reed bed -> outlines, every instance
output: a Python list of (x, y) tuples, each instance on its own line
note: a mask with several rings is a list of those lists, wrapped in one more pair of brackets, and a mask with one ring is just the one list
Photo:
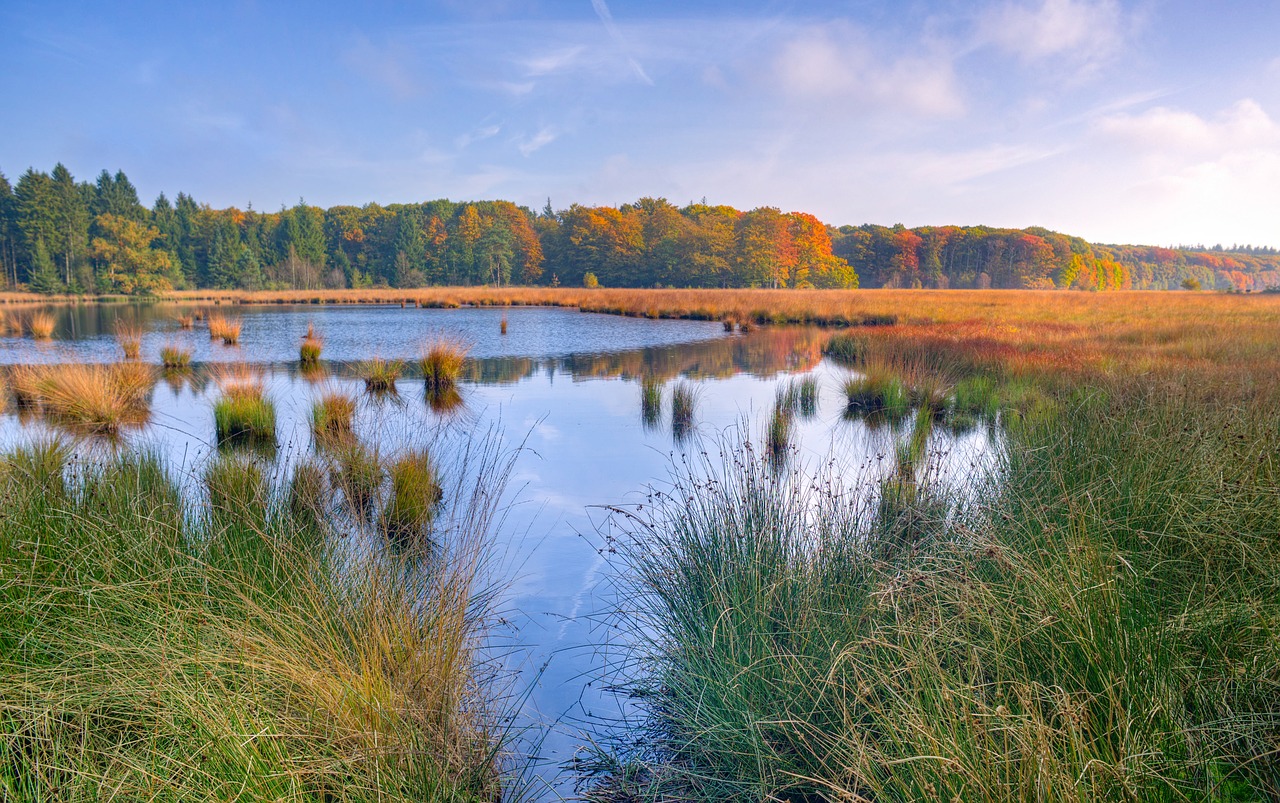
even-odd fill
[(30, 315), (27, 320), (27, 328), (34, 340), (48, 340), (52, 339), (56, 323), (56, 319), (52, 314), (44, 312), (35, 312)]
[(219, 315), (209, 314), (208, 319), (208, 327), (211, 340), (221, 340), (224, 345), (238, 345), (242, 326), (241, 322)]
[(127, 320), (117, 320), (113, 327), (116, 339), (121, 348), (125, 360), (139, 360), (141, 352), (141, 343), (143, 332), (141, 325), (135, 321)]
[[(48, 800), (137, 799), (497, 800), (514, 781), (507, 772), (504, 698), (479, 652), (492, 619), (485, 569), (491, 518), (478, 508), (434, 545), (429, 562), (411, 545), (354, 560), (333, 549), (290, 513), (283, 492), (242, 455), (220, 455), (205, 474), (215, 505), (184, 499), (157, 457), (129, 453), (74, 471), (66, 467), (66, 451), (41, 455), (34, 448), (0, 456), (0, 571), (0, 642), (8, 646), (0, 655), (0, 787), (11, 800)], [(496, 498), (493, 478), (467, 502)]]

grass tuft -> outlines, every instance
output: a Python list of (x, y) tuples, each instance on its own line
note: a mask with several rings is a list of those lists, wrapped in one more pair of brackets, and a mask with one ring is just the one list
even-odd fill
[(363, 380), (367, 391), (377, 393), (394, 391), (396, 382), (404, 369), (404, 362), (400, 360), (386, 360), (380, 357), (375, 357), (369, 360), (358, 363), (355, 368), (356, 375)]
[(219, 315), (210, 314), (207, 319), (210, 336), (211, 340), (221, 340), (224, 345), (234, 345), (238, 344), (242, 326), (241, 322)]
[(693, 427), (695, 415), (696, 393), (693, 385), (684, 381), (678, 381), (672, 386), (671, 397), (671, 415), (673, 436), (678, 440), (682, 440), (690, 434)]
[(141, 341), (143, 333), (142, 327), (136, 321), (117, 320), (114, 325), (115, 336), (122, 350), (125, 360), (139, 360), (141, 351)]
[(303, 366), (313, 366), (318, 364), (322, 349), (322, 340), (317, 334), (313, 324), (309, 323), (300, 347), (300, 361)]
[(424, 450), (411, 452), (393, 461), (387, 471), (390, 478), (390, 497), (384, 511), (384, 525), (389, 535), (399, 538), (415, 538), (424, 535), (430, 528), (443, 497), (443, 493), (436, 471), (428, 453)]
[(655, 428), (660, 424), (661, 416), (663, 382), (659, 377), (647, 374), (641, 378), (641, 416), (643, 425), (649, 429)]
[(34, 339), (39, 340), (48, 340), (52, 338), (56, 323), (56, 319), (52, 314), (43, 312), (37, 312), (30, 315), (27, 322), (29, 331)]
[(441, 391), (455, 386), (461, 374), (465, 359), (466, 349), (457, 341), (440, 338), (428, 344), (425, 348), (419, 363), (428, 391)]
[(356, 401), (354, 397), (336, 390), (331, 390), (324, 393), (312, 408), (312, 430), (318, 440), (344, 440), (354, 436), (354, 417), (356, 409)]
[(270, 444), (275, 443), (275, 407), (265, 394), (264, 383), (261, 373), (243, 366), (223, 370), (216, 378), (222, 396), (214, 403), (214, 414), (216, 435), (219, 443), (247, 442), (251, 443)]
[(168, 370), (181, 370), (189, 368), (191, 364), (192, 354), (189, 349), (184, 349), (174, 344), (167, 344), (161, 348), (160, 354), (162, 366)]

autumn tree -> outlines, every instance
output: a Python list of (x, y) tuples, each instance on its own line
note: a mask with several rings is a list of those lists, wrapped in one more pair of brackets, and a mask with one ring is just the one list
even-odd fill
[(94, 223), (100, 234), (91, 242), (92, 257), (100, 263), (103, 288), (107, 291), (133, 295), (152, 295), (169, 291), (172, 287), (173, 261), (167, 252), (150, 247), (159, 236), (157, 229), (120, 216), (108, 213), (98, 217)]

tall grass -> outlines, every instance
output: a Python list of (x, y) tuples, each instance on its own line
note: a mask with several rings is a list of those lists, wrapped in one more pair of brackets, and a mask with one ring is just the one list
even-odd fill
[(428, 561), (382, 552), (352, 559), (325, 546), (239, 464), (214, 482), (225, 505), (211, 509), (183, 499), (157, 459), (129, 454), (80, 473), (52, 506), (49, 491), (15, 469), (24, 459), (11, 454), (0, 461), (0, 627), (0, 790), (13, 800), (165, 799), (474, 801), (498, 799), (505, 783), (503, 705), (477, 652), (491, 616), (484, 581), (489, 518), (481, 511), (459, 525)]
[(906, 385), (898, 372), (888, 365), (866, 365), (861, 374), (849, 377), (845, 382), (843, 388), (849, 412), (854, 414), (883, 413), (892, 417), (900, 417), (906, 415), (910, 408), (910, 401)]
[(776, 467), (784, 463), (790, 449), (795, 413), (799, 405), (799, 396), (797, 387), (790, 382), (783, 386), (779, 386), (776, 391), (775, 400), (766, 430), (765, 439), (767, 454)]
[(408, 453), (391, 462), (387, 472), (390, 479), (390, 496), (383, 513), (384, 525), (389, 534), (400, 539), (421, 537), (427, 532), (435, 517), (443, 496), (443, 491), (434, 465), (427, 451), (417, 450)]
[(649, 519), (628, 526), (618, 573), (619, 619), (639, 646), (625, 687), (647, 710), (646, 737), (586, 768), (606, 775), (599, 797), (696, 800), (1265, 800), (1280, 794), (1280, 695), (1280, 506), (1273, 504), (1280, 487), (1280, 433), (1267, 411), (1280, 394), (1274, 376), (1245, 392), (1176, 375), (1097, 380), (1084, 392), (1062, 391), (1060, 409), (1014, 420), (999, 468), (950, 496), (930, 479), (928, 441), (936, 417), (924, 407), (898, 447), (898, 470), (856, 493), (837, 476), (771, 472), (749, 448), (730, 447), (723, 461), (678, 474), (671, 489), (653, 495)]

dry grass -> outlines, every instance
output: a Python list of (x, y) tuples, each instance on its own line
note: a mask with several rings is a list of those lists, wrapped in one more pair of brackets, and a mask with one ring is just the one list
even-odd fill
[(112, 365), (84, 364), (41, 366), (17, 366), (11, 371), (10, 380), (16, 402), (29, 409), (36, 409), (53, 423), (93, 434), (116, 435), (122, 428), (144, 424), (150, 413), (150, 393), (156, 380), (150, 367), (139, 363), (121, 363)]
[(174, 344), (167, 344), (161, 348), (161, 363), (164, 368), (169, 370), (190, 368), (192, 354), (189, 349), (184, 349)]
[(226, 345), (234, 345), (238, 344), (241, 331), (241, 322), (218, 315), (209, 315), (208, 320), (208, 326), (211, 340), (220, 340)]
[(461, 374), (467, 351), (466, 347), (458, 341), (440, 337), (426, 345), (419, 363), (428, 392), (440, 392), (454, 387)]
[(135, 321), (117, 320), (113, 327), (116, 338), (122, 350), (125, 360), (139, 360), (143, 330), (140, 324)]
[(56, 322), (55, 318), (52, 314), (44, 312), (35, 312), (30, 315), (27, 322), (28, 329), (34, 339), (39, 340), (48, 340), (52, 338)]
[(322, 340), (317, 333), (313, 324), (309, 323), (306, 334), (304, 336), (300, 348), (300, 362), (305, 366), (318, 364), (322, 349)]
[(358, 363), (355, 367), (356, 376), (363, 380), (367, 391), (378, 393), (393, 391), (397, 380), (403, 371), (405, 366), (402, 360), (386, 360), (380, 357), (375, 357), (369, 360)]

